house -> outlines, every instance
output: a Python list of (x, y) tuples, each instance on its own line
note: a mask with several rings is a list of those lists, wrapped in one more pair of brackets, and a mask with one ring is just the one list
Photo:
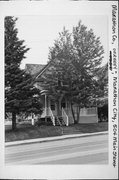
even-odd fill
[[(42, 96), (41, 100), (44, 107), (44, 110), (41, 116), (41, 118), (44, 118), (45, 120), (49, 119), (51, 120), (53, 125), (59, 124), (59, 125), (63, 124), (67, 126), (74, 123), (74, 122), (71, 109), (71, 104), (65, 96), (65, 94), (61, 96), (57, 102), (50, 96), (49, 92), (48, 92), (40, 86), (39, 79), (47, 72), (49, 68), (52, 68), (50, 61), (47, 65), (35, 64), (26, 64), (26, 72), (27, 72), (34, 76), (35, 80), (35, 86), (40, 89)], [(97, 123), (98, 121), (97, 107), (93, 107), (89, 108), (82, 108), (80, 111), (80, 119), (79, 123)], [(74, 111), (74, 115), (76, 116), (76, 113), (77, 107), (74, 103), (73, 107)]]

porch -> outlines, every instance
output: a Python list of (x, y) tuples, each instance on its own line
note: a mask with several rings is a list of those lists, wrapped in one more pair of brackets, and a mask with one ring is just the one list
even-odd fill
[(43, 112), (41, 116), (42, 120), (44, 118), (47, 123), (47, 120), (51, 119), (53, 125), (56, 126), (54, 125), (58, 125), (62, 126), (63, 125), (68, 126), (69, 124), (69, 118), (66, 112), (65, 113), (65, 108), (66, 104), (65, 103), (62, 99), (61, 97), (58, 101), (56, 101), (48, 95), (46, 91), (43, 91), (42, 96), (43, 100), (42, 98), (43, 102), (42, 100), (44, 107), (44, 108)]
[[(44, 102), (43, 100), (44, 107), (43, 114), (42, 112), (41, 118), (44, 118), (47, 123), (47, 119), (51, 119), (53, 125), (60, 125), (60, 126), (64, 125), (69, 126), (70, 124), (74, 124), (74, 122), (71, 110), (71, 105), (68, 101), (68, 100), (63, 97), (60, 98), (57, 102), (49, 97), (47, 93), (45, 93), (43, 94)], [(97, 109), (96, 107), (92, 107), (90, 108), (82, 108), (80, 111), (80, 118), (79, 123), (98, 123), (98, 118)], [(77, 111), (76, 113), (77, 107), (76, 105), (73, 106), (75, 118), (77, 115)]]

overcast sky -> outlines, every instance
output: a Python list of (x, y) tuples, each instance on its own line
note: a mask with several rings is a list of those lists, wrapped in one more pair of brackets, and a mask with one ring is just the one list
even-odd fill
[(58, 33), (62, 31), (64, 26), (71, 32), (73, 27), (77, 25), (80, 19), (84, 25), (87, 26), (88, 29), (92, 28), (94, 32), (95, 35), (100, 37), (101, 42), (104, 47), (105, 53), (104, 55), (105, 57), (103, 62), (106, 62), (108, 58), (107, 51), (108, 50), (107, 46), (108, 42), (107, 37), (108, 37), (107, 22), (107, 17), (105, 16), (94, 16), (66, 15), (68, 16), (60, 15), (40, 15), (38, 16), (17, 16), (18, 18), (16, 25), (18, 29), (18, 35), (21, 40), (24, 39), (25, 41), (25, 45), (30, 48), (26, 55), (27, 58), (22, 61), (22, 66), (20, 67), (24, 68), (25, 63), (38, 64), (46, 64), (48, 60), (49, 47), (53, 47), (54, 40), (58, 38)]

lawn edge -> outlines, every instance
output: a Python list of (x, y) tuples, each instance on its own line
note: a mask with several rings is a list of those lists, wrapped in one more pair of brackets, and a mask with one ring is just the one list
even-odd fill
[(24, 144), (39, 143), (46, 142), (55, 141), (67, 139), (77, 138), (82, 137), (91, 136), (104, 134), (108, 134), (108, 131), (101, 131), (103, 132), (89, 133), (77, 134), (67, 135), (55, 136), (51, 137), (39, 138), (34, 139), (22, 140), (11, 142), (5, 142), (5, 145), (6, 147), (11, 146), (15, 146)]

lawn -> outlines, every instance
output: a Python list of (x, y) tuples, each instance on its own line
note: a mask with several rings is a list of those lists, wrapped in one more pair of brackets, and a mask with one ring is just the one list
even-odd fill
[(63, 134), (74, 134), (91, 133), (96, 132), (107, 131), (108, 129), (108, 123), (106, 122), (100, 122), (102, 123), (85, 124), (79, 124), (71, 125), (67, 127), (65, 126), (59, 127), (61, 126), (49, 126), (43, 125), (36, 127), (29, 124), (24, 124), (18, 125), (17, 130), (15, 131), (10, 130), (12, 129), (6, 129), (5, 132), (5, 141), (7, 142), (20, 140), (29, 139), (41, 138), (46, 137), (61, 136)]
[(99, 123), (92, 123), (82, 124), (78, 124), (72, 125), (68, 127), (64, 127), (64, 131), (68, 134), (69, 132), (69, 134), (74, 133), (79, 133), (77, 132), (82, 133), (92, 133), (97, 132), (108, 131), (108, 122), (101, 122)]

